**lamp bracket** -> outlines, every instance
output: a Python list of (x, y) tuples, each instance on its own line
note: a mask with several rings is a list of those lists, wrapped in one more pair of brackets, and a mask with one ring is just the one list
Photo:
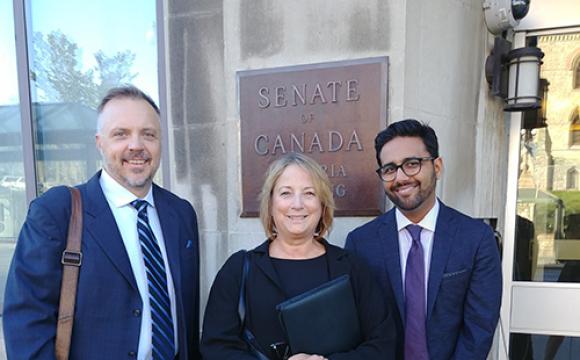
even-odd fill
[(507, 74), (507, 70), (504, 64), (508, 53), (509, 53), (512, 47), (512, 43), (498, 36), (494, 40), (494, 46), (490, 54), (487, 58), (485, 64), (485, 71), (486, 79), (490, 87), (491, 92), (494, 96), (498, 96), (505, 99), (507, 96), (507, 83), (508, 79)]

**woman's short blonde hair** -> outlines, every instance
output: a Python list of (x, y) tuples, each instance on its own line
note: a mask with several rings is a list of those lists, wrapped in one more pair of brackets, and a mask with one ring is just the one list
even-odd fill
[(307, 172), (311, 177), (315, 191), (321, 203), (322, 211), (322, 215), (316, 230), (315, 239), (320, 239), (329, 232), (333, 221), (333, 216), (335, 207), (331, 184), (325, 171), (315, 160), (303, 154), (291, 152), (287, 154), (271, 163), (265, 176), (265, 180), (259, 197), (260, 205), (260, 218), (268, 238), (273, 240), (277, 236), (275, 224), (271, 213), (272, 199), (273, 191), (277, 181), (286, 168), (291, 165), (295, 165), (299, 166)]

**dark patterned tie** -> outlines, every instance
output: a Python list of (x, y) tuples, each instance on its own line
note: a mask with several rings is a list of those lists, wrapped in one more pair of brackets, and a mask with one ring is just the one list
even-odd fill
[(147, 210), (148, 203), (143, 200), (136, 200), (130, 203), (138, 212), (138, 217), (137, 228), (147, 274), (152, 324), (152, 357), (156, 360), (160, 360), (173, 359), (175, 355), (174, 336), (174, 331), (171, 313), (170, 301), (168, 293), (166, 271), (163, 258), (159, 246), (148, 221)]
[(406, 227), (412, 238), (412, 245), (408, 255), (406, 264), (405, 287), (405, 339), (404, 348), (406, 360), (429, 360), (427, 349), (426, 338), (425, 293), (425, 270), (423, 249), (421, 243), (420, 236), (422, 228), (418, 225), (409, 225)]

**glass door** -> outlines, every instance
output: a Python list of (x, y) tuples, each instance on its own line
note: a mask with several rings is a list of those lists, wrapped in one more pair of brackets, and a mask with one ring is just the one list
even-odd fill
[[(512, 186), (516, 191), (515, 208), (515, 219), (511, 219), (513, 227), (513, 265), (506, 289), (502, 316), (509, 327), (509, 359), (558, 359), (563, 360), (580, 359), (580, 117), (580, 29), (563, 33), (541, 33), (522, 35), (526, 46), (538, 46), (545, 54), (540, 74), (542, 91), (544, 97), (542, 110), (518, 114), (521, 126), (511, 132), (520, 144), (517, 150), (517, 181)], [(509, 312), (504, 308), (509, 304)]]

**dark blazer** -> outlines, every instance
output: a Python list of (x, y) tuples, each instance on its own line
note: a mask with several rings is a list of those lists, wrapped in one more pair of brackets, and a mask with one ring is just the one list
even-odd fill
[[(481, 221), (473, 219), (441, 203), (434, 236), (428, 284), (427, 309), (427, 341), (430, 360), (446, 359), (485, 359), (490, 349), (499, 316), (502, 282), (499, 253), (491, 228)], [(382, 286), (385, 298), (396, 310), (396, 320), (399, 337), (398, 357), (402, 358), (403, 351), (405, 307), (395, 212), (393, 209), (351, 232), (348, 236), (345, 247), (355, 252), (365, 259)]]
[[(83, 202), (82, 265), (80, 269), (70, 359), (133, 359), (138, 349), (142, 303), (125, 248), (114, 218), (99, 184), (99, 172), (87, 183), (79, 186)], [(70, 191), (62, 186), (51, 189), (31, 203), (26, 220), (21, 231), (9, 271), (4, 303), (3, 322), (8, 359), (54, 359), (54, 343), (62, 272), (61, 255), (65, 247), (70, 210)], [(179, 360), (198, 359), (199, 317), (199, 267), (198, 236), (196, 214), (188, 202), (154, 185), (153, 194), (164, 238), (175, 289), (178, 324)]]
[[(383, 305), (380, 290), (365, 264), (342, 249), (324, 242), (327, 252), (330, 277), (335, 278), (344, 274), (350, 274), (363, 335), (365, 340), (359, 347), (346, 353), (336, 354), (327, 357), (332, 360), (347, 359), (393, 359), (395, 352), (395, 330), (390, 310)], [(238, 304), (244, 252), (240, 251), (231, 256), (219, 272), (212, 286), (204, 318), (201, 349), (203, 359), (214, 360), (233, 360), (256, 359), (250, 353), (247, 346), (240, 336), (242, 331), (238, 314)], [(267, 345), (275, 341), (283, 341), (276, 334), (282, 334), (275, 307), (286, 299), (283, 291), (279, 286), (280, 282), (268, 254), (269, 242), (267, 241), (250, 252), (250, 270), (247, 281), (247, 307), (246, 320), (248, 328), (252, 331), (265, 354), (269, 355)]]

